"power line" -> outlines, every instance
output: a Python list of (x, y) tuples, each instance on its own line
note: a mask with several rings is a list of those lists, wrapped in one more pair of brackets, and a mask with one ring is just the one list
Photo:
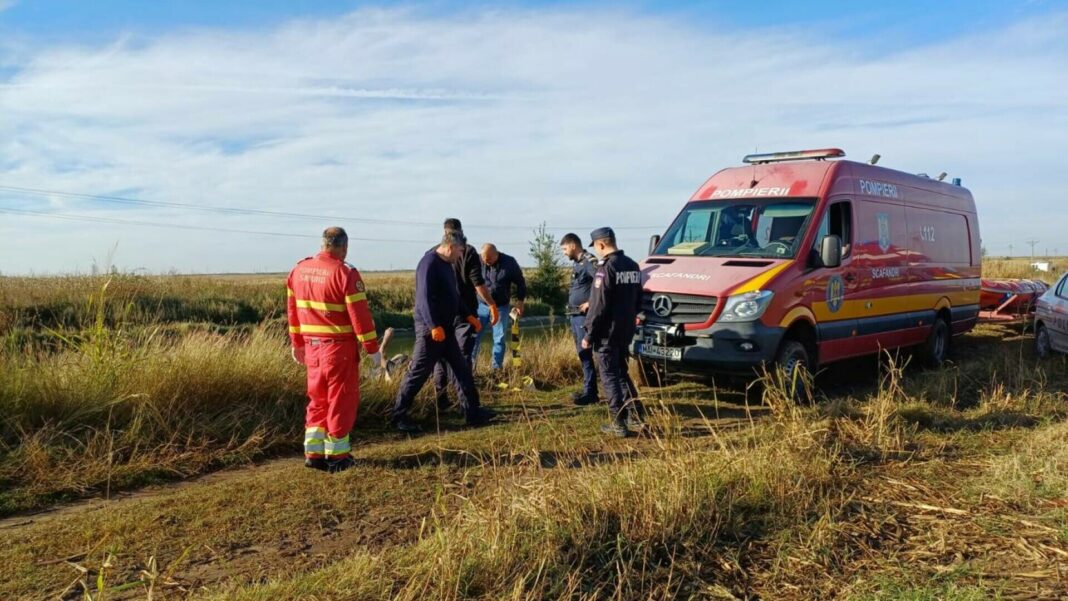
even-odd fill
[[(83, 215), (76, 215), (8, 208), (0, 207), (0, 213), (49, 218), (64, 220), (136, 226), (154, 227), (168, 229), (194, 230), (227, 233), (274, 236), (282, 237), (319, 239), (315, 235), (256, 230), (251, 230), (202, 226), (100, 217)], [(404, 243), (432, 245), (434, 240), (388, 239), (350, 237), (351, 241), (385, 243)], [(513, 245), (526, 244), (525, 242), (502, 242), (501, 245)]]
[[(440, 227), (441, 223), (420, 222), (362, 217), (330, 216), (305, 213), (229, 207), (153, 200), (115, 196), (68, 192), (53, 190), (4, 185), (0, 185), (0, 191), (5, 191), (18, 193), (95, 200), (106, 202), (150, 206), (160, 208), (175, 208), (241, 215), (252, 215), (293, 219), (300, 219), (340, 221), (347, 221), (383, 225)], [(532, 230), (538, 226), (499, 224), (490, 225), (482, 224), (468, 224), (468, 227), (493, 229)], [(612, 226), (618, 230), (661, 230), (660, 226)], [(557, 229), (577, 229), (592, 228), (592, 226), (575, 226), (553, 226)]]

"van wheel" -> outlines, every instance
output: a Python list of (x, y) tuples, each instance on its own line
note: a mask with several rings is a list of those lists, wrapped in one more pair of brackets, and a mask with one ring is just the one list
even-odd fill
[(654, 361), (650, 361), (637, 359), (639, 380), (638, 384), (642, 387), (657, 388), (664, 386), (666, 377), (666, 371)]
[(944, 319), (936, 319), (933, 325), (927, 341), (922, 345), (920, 355), (921, 362), (926, 366), (930, 368), (939, 368), (945, 361), (950, 343), (950, 331), (949, 326)]
[(1036, 353), (1040, 359), (1046, 359), (1052, 354), (1052, 347), (1049, 333), (1047, 328), (1044, 324), (1038, 323), (1035, 336), (1035, 347)]
[(783, 385), (788, 396), (796, 402), (806, 404), (812, 401), (811, 388), (812, 384), (811, 361), (807, 348), (800, 342), (793, 340), (786, 340), (781, 345), (776, 358), (776, 364), (782, 371), (784, 380)]

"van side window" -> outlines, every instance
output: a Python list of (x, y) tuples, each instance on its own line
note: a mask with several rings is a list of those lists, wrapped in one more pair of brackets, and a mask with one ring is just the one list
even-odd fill
[(842, 241), (842, 258), (849, 257), (852, 246), (852, 218), (851, 201), (841, 201), (833, 204), (829, 207), (822, 220), (815, 240), (814, 251), (818, 256), (820, 246), (824, 237), (831, 234), (839, 236)]
[(838, 235), (842, 241), (842, 258), (850, 256), (852, 247), (852, 216), (851, 203), (847, 201), (833, 203), (829, 208), (828, 214), (829, 220), (829, 234)]
[(1057, 287), (1055, 292), (1056, 296), (1064, 299), (1068, 299), (1068, 274), (1066, 274), (1061, 280)]

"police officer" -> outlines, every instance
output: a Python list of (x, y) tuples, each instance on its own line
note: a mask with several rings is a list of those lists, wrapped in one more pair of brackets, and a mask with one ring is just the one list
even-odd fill
[(572, 400), (577, 405), (588, 405), (599, 402), (592, 348), (582, 348), (582, 341), (585, 337), (585, 321), (589, 303), (592, 284), (598, 268), (596, 258), (584, 249), (580, 237), (573, 233), (567, 233), (561, 240), (561, 252), (572, 261), (572, 275), (566, 311), (569, 319), (578, 357), (582, 366), (584, 377), (582, 391), (572, 394)]
[(639, 265), (617, 248), (615, 234), (610, 227), (602, 227), (591, 232), (591, 246), (601, 261), (593, 280), (588, 309), (584, 324), (585, 336), (580, 344), (583, 349), (592, 349), (596, 358), (609, 406), (612, 420), (600, 428), (603, 432), (619, 437), (629, 437), (628, 421), (631, 425), (639, 425), (643, 410), (637, 398), (637, 391), (628, 373), (629, 347), (636, 332), (636, 318), (640, 308), (642, 293), (641, 271)]
[(426, 253), (416, 268), (414, 321), (415, 325), (415, 341), (408, 370), (400, 386), (393, 409), (392, 420), (397, 430), (404, 432), (415, 432), (420, 430), (419, 426), (410, 420), (408, 415), (411, 404), (439, 361), (444, 359), (459, 385), (458, 398), (469, 425), (480, 425), (492, 418), (493, 412), (481, 407), (472, 374), (470, 362), (464, 358), (453, 329), (462, 307), (453, 265), (465, 252), (465, 241), (461, 232), (446, 231), (439, 245)]
[[(457, 231), (464, 239), (464, 251), (453, 266), (457, 282), (461, 306), (460, 312), (455, 321), (453, 330), (462, 354), (474, 372), (474, 351), (482, 325), (477, 316), (478, 312), (479, 298), (491, 306), (490, 325), (496, 325), (499, 319), (496, 307), (492, 305), (491, 297), (483, 276), (483, 266), (477, 250), (471, 245), (466, 243), (466, 238), (463, 234), (461, 221), (455, 218), (449, 218), (444, 221), (444, 232)], [(441, 411), (447, 409), (451, 404), (448, 397), (448, 385), (450, 381), (458, 392), (461, 386), (455, 374), (448, 368), (447, 363), (443, 357), (434, 367), (433, 378), (438, 407)]]

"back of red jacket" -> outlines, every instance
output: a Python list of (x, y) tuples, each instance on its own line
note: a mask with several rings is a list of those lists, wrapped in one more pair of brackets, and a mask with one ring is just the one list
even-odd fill
[(375, 325), (367, 302), (366, 289), (358, 270), (325, 251), (301, 261), (290, 273), (287, 282), (287, 313), (290, 337), (294, 347), (299, 348), (304, 346), (306, 338), (354, 338), (363, 344), (365, 350), (369, 355), (379, 351)]

